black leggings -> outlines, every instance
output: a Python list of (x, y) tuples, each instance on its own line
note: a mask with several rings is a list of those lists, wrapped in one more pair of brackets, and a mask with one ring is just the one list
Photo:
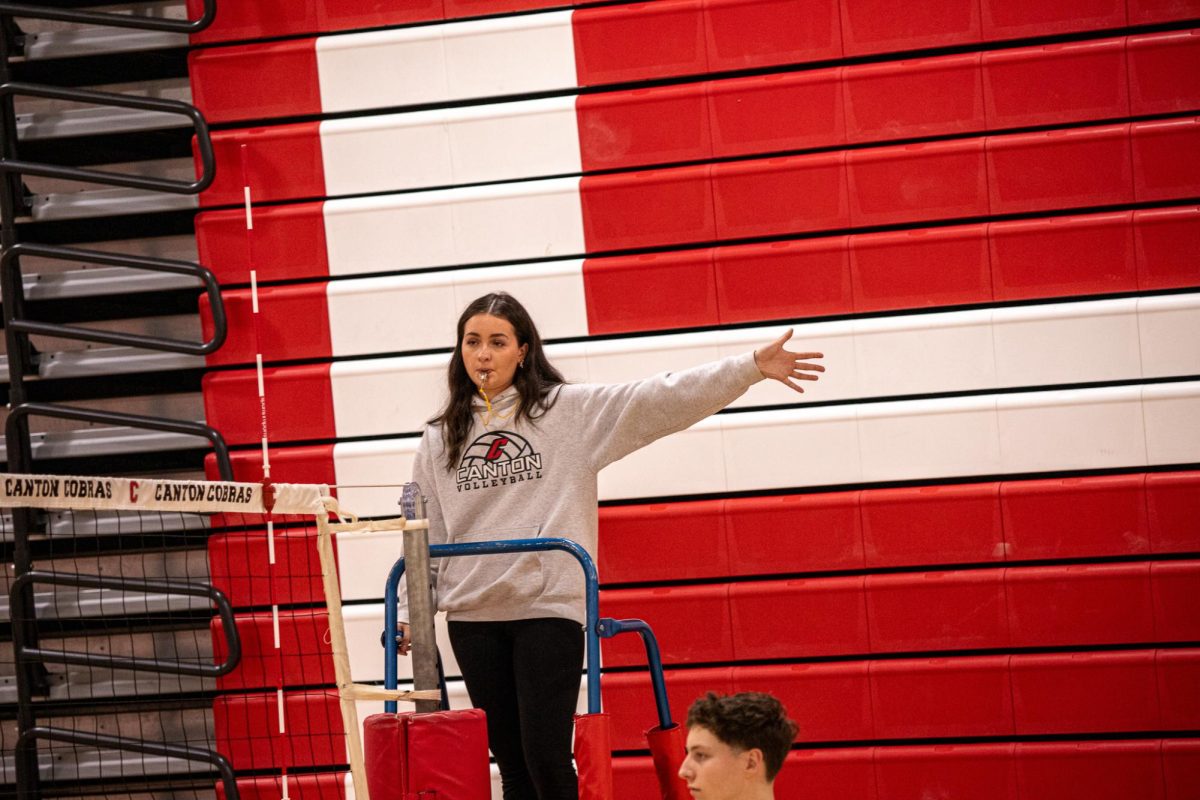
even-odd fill
[(472, 703), (486, 712), (489, 743), (501, 773), (504, 800), (578, 800), (578, 791), (571, 750), (574, 717), (581, 680), (584, 646), (582, 625), (564, 618), (540, 618), (499, 622), (448, 622), (449, 637)]

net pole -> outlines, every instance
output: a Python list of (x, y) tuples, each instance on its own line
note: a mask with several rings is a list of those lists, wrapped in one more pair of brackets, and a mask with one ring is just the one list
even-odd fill
[(333, 659), (341, 712), (347, 739), (347, 747), (355, 796), (355, 800), (369, 800), (362, 743), (352, 682), (348, 652), (332, 538), (327, 515), (317, 515), (318, 540), (323, 586), (326, 597)]

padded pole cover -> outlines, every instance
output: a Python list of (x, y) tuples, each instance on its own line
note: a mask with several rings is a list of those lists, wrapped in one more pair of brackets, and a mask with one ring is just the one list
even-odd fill
[(646, 731), (646, 736), (663, 800), (690, 800), (690, 794), (685, 783), (677, 773), (686, 753), (684, 727), (676, 723), (668, 728), (657, 726)]
[(578, 774), (579, 800), (614, 800), (613, 792), (610, 719), (609, 714), (603, 712), (592, 714), (582, 714), (575, 717), (574, 755)]
[(427, 713), (375, 714), (364, 721), (366, 774), (371, 800), (416, 800), (420, 797), (436, 796), (440, 800), (474, 800), (490, 797), (491, 789), (485, 714), (480, 708)]

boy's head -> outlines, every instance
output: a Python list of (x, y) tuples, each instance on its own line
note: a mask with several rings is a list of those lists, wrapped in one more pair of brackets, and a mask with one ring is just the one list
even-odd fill
[(797, 731), (797, 725), (788, 718), (781, 702), (768, 694), (748, 692), (723, 697), (711, 692), (693, 703), (688, 712), (687, 755), (679, 771), (694, 796), (714, 800), (727, 800), (754, 796), (772, 783), (780, 770)]

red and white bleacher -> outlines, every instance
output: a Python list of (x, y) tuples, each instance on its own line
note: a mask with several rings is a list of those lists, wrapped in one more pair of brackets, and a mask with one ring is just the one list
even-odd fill
[[(201, 258), (225, 284), (232, 333), (204, 381), (206, 416), (234, 445), (238, 478), (260, 477), (255, 351), (264, 355), (273, 478), (338, 484), (341, 503), (365, 517), (396, 514), (397, 490), (370, 487), (407, 481), (422, 422), (437, 410), (456, 314), (487, 290), (509, 290), (529, 306), (556, 362), (573, 381), (624, 381), (745, 350), (793, 326), (804, 349), (824, 350), (829, 372), (802, 397), (758, 385), (729, 410), (638, 452), (600, 474), (603, 612), (647, 619), (660, 634), (674, 715), (705, 690), (769, 689), (783, 699), (802, 729), (779, 784), (779, 797), (1190, 798), (1200, 793), (1200, 618), (1191, 599), (1200, 587), (1200, 294), (1200, 31), (1195, 0), (922, 0), (897, 11), (875, 0), (673, 0), (576, 8), (534, 0), (322, 2), (240, 4), (195, 41), (190, 73), (196, 102), (214, 122), (219, 174), (195, 223)], [(243, 669), (223, 678), (214, 710), (219, 739), (238, 770), (314, 769), (290, 778), (290, 797), (342, 800), (345, 760), (309, 530), (278, 528), (270, 561), (264, 531), (222, 532), (209, 543), (214, 581), (233, 597), (247, 654)], [(655, 796), (640, 731), (654, 723), (648, 678), (633, 641), (605, 642), (604, 704), (613, 717), (617, 797)], [(379, 679), (382, 580), (399, 548), (385, 534), (340, 539), (337, 558), (356, 678)], [(279, 797), (278, 777), (244, 777), (248, 796)], [(250, 266), (260, 282), (262, 325), (249, 323)], [(467, 703), (453, 658), (446, 658), (454, 703)], [(246, 185), (255, 229), (246, 232)]]

